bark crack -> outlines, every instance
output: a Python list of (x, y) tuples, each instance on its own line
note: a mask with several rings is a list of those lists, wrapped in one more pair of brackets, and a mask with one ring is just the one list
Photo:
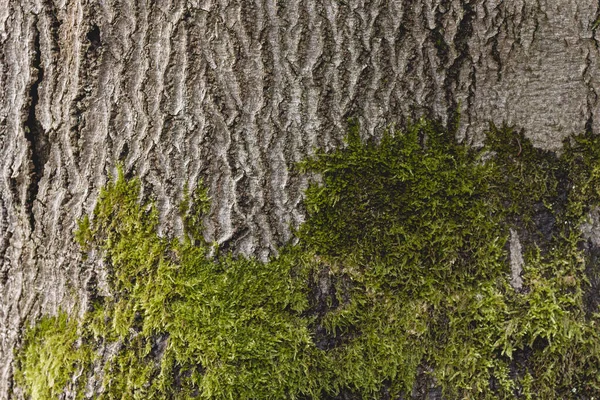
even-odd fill
[(594, 88), (592, 81), (591, 70), (593, 62), (591, 56), (590, 51), (588, 51), (586, 58), (586, 63), (585, 68), (583, 72), (583, 76), (588, 90), (587, 99), (587, 111), (589, 115), (585, 124), (585, 132), (593, 132), (594, 122), (594, 106), (597, 102), (598, 98), (598, 94)]
[(25, 207), (26, 214), (28, 215), (30, 227), (32, 231), (35, 229), (35, 217), (33, 211), (33, 204), (37, 196), (39, 188), (39, 183), (44, 173), (44, 167), (49, 155), (48, 136), (41, 124), (36, 115), (36, 110), (39, 100), (39, 87), (44, 78), (44, 70), (41, 63), (40, 31), (35, 20), (34, 27), (32, 71), (34, 71), (34, 79), (29, 89), (29, 108), (27, 118), (25, 122), (24, 130), (26, 139), (29, 143), (30, 169), (29, 174), (30, 180), (27, 192)]
[(449, 66), (444, 84), (447, 104), (447, 115), (448, 121), (452, 121), (460, 104), (457, 100), (454, 91), (459, 88), (461, 70), (464, 66), (465, 61), (471, 61), (471, 57), (469, 53), (469, 41), (473, 34), (473, 21), (476, 17), (476, 11), (472, 3), (468, 1), (463, 4), (464, 14), (458, 25), (457, 33), (456, 33), (453, 44), (456, 52), (456, 56), (451, 66)]

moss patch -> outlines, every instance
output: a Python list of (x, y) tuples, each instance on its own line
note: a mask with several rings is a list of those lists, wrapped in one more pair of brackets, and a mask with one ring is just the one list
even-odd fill
[(185, 238), (167, 239), (156, 236), (157, 214), (153, 204), (142, 205), (138, 202), (139, 182), (126, 181), (121, 174), (102, 194), (91, 223), (83, 221), (78, 234), (84, 246), (99, 246), (103, 250), (112, 272), (115, 297), (105, 299), (90, 312), (84, 325), (99, 345), (117, 341), (122, 345), (117, 355), (106, 363), (105, 398), (125, 396), (129, 398), (168, 397), (175, 391), (182, 397), (197, 395), (210, 398), (286, 398), (311, 393), (317, 386), (314, 372), (322, 358), (312, 343), (306, 317), (301, 316), (308, 304), (303, 288), (304, 256), (290, 250), (266, 265), (252, 259), (236, 258), (227, 255), (214, 259), (207, 257), (212, 246), (203, 240), (198, 225), (207, 203), (206, 193), (201, 190), (186, 196), (181, 208), (186, 228)]
[[(485, 148), (473, 149), (456, 142), (454, 133), (433, 122), (419, 121), (402, 132), (387, 132), (379, 143), (361, 142), (356, 124), (351, 127), (346, 147), (329, 153), (320, 152), (298, 166), (302, 172), (320, 174), (323, 183), (311, 185), (305, 196), (309, 219), (298, 231), (299, 244), (282, 249), (280, 256), (265, 263), (228, 254), (213, 256), (214, 246), (204, 241), (200, 222), (209, 200), (202, 188), (186, 196), (180, 208), (186, 229), (183, 239), (157, 236), (157, 212), (152, 203), (139, 203), (139, 182), (119, 176), (103, 190), (92, 218), (82, 220), (76, 236), (84, 250), (101, 249), (111, 274), (112, 297), (99, 298), (79, 324), (81, 343), (75, 346), (76, 336), (61, 336), (68, 328), (65, 315), (45, 320), (27, 332), (19, 360), (18, 383), (35, 398), (53, 398), (71, 381), (81, 386), (90, 376), (90, 362), (104, 363), (105, 379), (101, 398), (203, 398), (226, 399), (323, 398), (352, 393), (355, 398), (383, 398), (412, 392), (419, 371), (429, 371), (448, 398), (555, 398), (597, 396), (600, 392), (600, 349), (597, 310), (586, 309), (584, 299), (590, 296), (586, 275), (595, 261), (578, 230), (590, 209), (600, 204), (600, 139), (587, 134), (568, 141), (561, 156), (534, 148), (523, 135), (509, 128), (490, 127)], [(519, 236), (524, 254), (521, 290), (510, 287), (509, 231)], [(108, 345), (116, 349), (114, 355), (90, 361), (91, 355)], [(67, 364), (52, 385), (33, 376), (56, 376), (54, 364)], [(60, 346), (43, 347), (41, 340), (60, 337)], [(37, 362), (40, 350), (49, 363)]]
[[(20, 367), (16, 372), (15, 377), (16, 383), (25, 389), (25, 393), (33, 399), (58, 399), (68, 386), (75, 391), (82, 386), (73, 385), (72, 379), (75, 374), (81, 374), (84, 369), (89, 366), (92, 356), (88, 347), (80, 345), (78, 327), (79, 323), (75, 318), (69, 318), (64, 312), (55, 317), (44, 317), (37, 322), (36, 326), (27, 331), (23, 340), (24, 344), (23, 349), (16, 360)], [(77, 383), (81, 384), (81, 380)]]

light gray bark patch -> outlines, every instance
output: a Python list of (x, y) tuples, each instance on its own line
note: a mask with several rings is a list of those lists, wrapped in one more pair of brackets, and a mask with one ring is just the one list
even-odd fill
[(580, 228), (584, 238), (592, 243), (595, 247), (600, 247), (600, 211), (598, 208), (594, 208), (589, 212), (588, 221), (582, 224)]
[(512, 287), (516, 290), (522, 289), (523, 285), (523, 281), (521, 275), (523, 269), (524, 261), (522, 254), (522, 248), (521, 244), (519, 240), (518, 233), (514, 230), (510, 228), (510, 262), (511, 276), (510, 283)]

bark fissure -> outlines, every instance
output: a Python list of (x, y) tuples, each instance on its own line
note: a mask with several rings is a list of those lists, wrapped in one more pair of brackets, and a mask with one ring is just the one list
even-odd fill
[(29, 142), (30, 160), (30, 180), (27, 193), (25, 209), (30, 225), (31, 231), (35, 231), (36, 221), (33, 209), (33, 204), (37, 198), (39, 187), (39, 183), (44, 174), (44, 169), (49, 156), (49, 149), (48, 136), (41, 124), (36, 115), (36, 110), (39, 100), (39, 89), (44, 77), (44, 70), (41, 63), (40, 36), (40, 32), (36, 22), (34, 25), (33, 52), (32, 69), (35, 77), (29, 89), (29, 104), (27, 117), (24, 128), (25, 138)]
[(594, 106), (598, 101), (598, 95), (592, 83), (592, 77), (590, 72), (590, 68), (593, 68), (593, 61), (592, 61), (590, 52), (588, 49), (586, 60), (585, 68), (582, 74), (584, 80), (588, 89), (587, 99), (588, 117), (585, 124), (585, 130), (588, 132), (593, 132), (594, 122)]
[[(469, 41), (473, 34), (473, 29), (472, 25), (476, 14), (473, 4), (469, 1), (463, 4), (463, 8), (464, 14), (459, 22), (453, 45), (456, 51), (456, 57), (449, 67), (444, 84), (446, 92), (446, 100), (448, 105), (447, 110), (447, 121), (452, 121), (461, 105), (456, 95), (456, 90), (459, 89), (461, 72), (467, 61), (472, 62), (469, 52)], [(466, 83), (468, 88), (473, 83), (471, 81), (473, 74), (468, 74), (470, 82)]]

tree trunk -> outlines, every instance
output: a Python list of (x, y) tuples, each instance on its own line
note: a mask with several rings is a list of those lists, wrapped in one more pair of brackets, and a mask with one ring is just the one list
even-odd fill
[(342, 145), (347, 117), (358, 117), (364, 136), (377, 136), (391, 124), (403, 124), (406, 118), (434, 117), (448, 123), (460, 109), (459, 137), (473, 145), (480, 144), (489, 121), (521, 127), (537, 146), (559, 151), (565, 137), (588, 130), (600, 133), (597, 92), (600, 78), (598, 43), (594, 25), (600, 6), (596, 0), (371, 0), (0, 0), (0, 258), (0, 400), (21, 397), (12, 383), (13, 353), (23, 328), (43, 315), (56, 313), (59, 308), (73, 310), (86, 301), (86, 286), (93, 275), (102, 273), (99, 259), (83, 260), (72, 236), (77, 220), (93, 210), (99, 191), (120, 161), (128, 173), (142, 178), (144, 194), (157, 197), (163, 234), (179, 234), (182, 228), (176, 213), (185, 182), (195, 185), (202, 178), (212, 195), (212, 209), (206, 221), (206, 238), (232, 250), (265, 258), (291, 237), (291, 229), (303, 221), (302, 196), (308, 180), (294, 172), (293, 165), (317, 148), (332, 148)]

